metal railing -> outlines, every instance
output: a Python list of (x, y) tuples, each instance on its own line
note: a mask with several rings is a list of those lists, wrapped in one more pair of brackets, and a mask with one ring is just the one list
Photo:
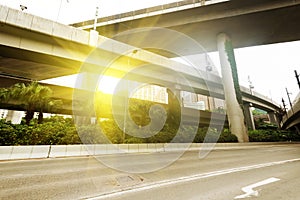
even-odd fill
[[(163, 14), (192, 8), (197, 7), (213, 4), (229, 1), (230, 0), (186, 0), (182, 1), (176, 2), (156, 6), (137, 10), (132, 11), (118, 14), (110, 16), (99, 18), (97, 20), (96, 27), (122, 22), (132, 20)], [(88, 20), (88, 21), (72, 24), (70, 25), (83, 29), (90, 29), (94, 27), (94, 20)]]

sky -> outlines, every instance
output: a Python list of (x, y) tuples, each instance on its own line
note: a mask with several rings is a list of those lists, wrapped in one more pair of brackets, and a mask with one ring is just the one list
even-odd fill
[[(259, 46), (235, 49), (235, 56), (237, 64), (240, 84), (247, 87), (249, 86), (249, 76), (255, 91), (267, 96), (276, 102), (281, 104), (282, 97), (288, 105), (288, 99), (285, 88), (288, 88), (292, 102), (299, 92), (299, 88), (295, 77), (294, 70), (300, 74), (300, 41), (295, 42), (283, 43), (279, 44)], [(83, 4), (83, 0), (0, 0), (0, 4), (8, 6), (16, 9), (20, 9), (20, 5), (24, 5), (28, 7), (24, 12), (36, 15), (56, 21), (65, 24), (70, 24), (86, 20), (93, 19), (96, 11), (96, 7), (99, 7), (98, 17), (102, 17), (129, 11), (157, 5), (164, 4), (176, 1), (176, 0), (117, 0), (86, 0)], [(217, 52), (213, 52), (208, 54), (216, 66), (220, 71), (220, 66)]]

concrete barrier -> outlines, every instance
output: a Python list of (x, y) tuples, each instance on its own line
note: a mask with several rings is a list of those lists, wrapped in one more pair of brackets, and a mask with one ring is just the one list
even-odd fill
[(89, 145), (82, 145), (81, 151), (81, 155), (88, 155), (92, 156), (95, 155), (96, 145), (92, 144), (87, 144)]
[(89, 152), (88, 150), (88, 146), (86, 145), (79, 145), (81, 146), (80, 151), (80, 156), (87, 156), (91, 155), (92, 156), (94, 151), (93, 148), (92, 149), (90, 145), (91, 150), (93, 151)]
[(47, 158), (49, 153), (50, 145), (35, 145), (37, 146), (32, 146), (32, 151), (30, 157), (31, 158)]
[(138, 152), (145, 153), (145, 152), (149, 152), (148, 149), (148, 144), (138, 144)]
[(13, 146), (13, 148), (10, 159), (29, 159), (32, 152), (33, 146)]
[(139, 151), (139, 144), (128, 144), (128, 153), (138, 153)]
[(13, 149), (13, 146), (0, 146), (0, 160), (6, 160), (10, 159)]
[(155, 144), (156, 148), (156, 152), (164, 152), (165, 150), (165, 144), (161, 143), (157, 143)]
[(119, 154), (120, 153), (128, 153), (129, 151), (129, 144), (118, 144), (117, 146)]
[(98, 145), (94, 145), (94, 155), (98, 155), (107, 154), (107, 148), (106, 144), (96, 144)]
[(165, 143), (167, 144), (159, 143), (149, 143), (147, 144), (100, 144), (78, 145), (47, 145), (25, 146), (0, 146), (0, 160), (24, 159), (41, 158), (47, 158), (79, 156), (85, 156), (102, 155), (109, 154), (132, 153), (146, 153), (179, 151), (204, 150), (202, 151), (214, 149), (212, 150), (236, 149), (240, 148), (241, 149), (258, 148), (262, 145), (274, 145), (287, 144), (285, 143), (222, 143), (212, 144), (194, 143), (190, 144), (186, 143)]
[(115, 144), (107, 144), (106, 147), (106, 154), (122, 153), (124, 153), (124, 151), (121, 151), (119, 147), (119, 145)]
[(82, 145), (66, 145), (65, 157), (66, 156), (77, 156), (81, 155), (81, 153)]
[(177, 150), (180, 151), (190, 150), (191, 144), (189, 143), (177, 143)]
[(200, 148), (201, 146), (201, 144), (199, 143), (192, 143), (189, 148), (191, 150), (196, 150)]
[(148, 151), (146, 152), (152, 153), (153, 152), (157, 152), (156, 145), (155, 143), (150, 143), (146, 146), (148, 146), (147, 149)]
[(164, 146), (165, 151), (168, 152), (175, 151), (179, 148), (177, 148), (177, 143), (166, 143)]
[(56, 157), (63, 157), (67, 155), (66, 153), (67, 151), (67, 145), (51, 145), (51, 146), (49, 157), (53, 158)]

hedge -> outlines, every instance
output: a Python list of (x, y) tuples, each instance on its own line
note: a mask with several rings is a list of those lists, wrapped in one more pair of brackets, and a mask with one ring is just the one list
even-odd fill
[[(111, 120), (104, 121), (94, 125), (82, 125), (78, 127), (75, 126), (72, 119), (66, 119), (57, 116), (45, 120), (43, 124), (39, 124), (34, 120), (31, 121), (30, 125), (26, 125), (24, 122), (20, 124), (12, 124), (2, 119), (0, 121), (0, 145), (34, 145), (65, 144), (98, 144), (111, 142), (112, 143), (162, 143), (175, 142), (180, 143), (191, 142), (202, 143), (206, 136), (206, 142), (215, 142), (218, 138), (218, 142), (237, 142), (236, 137), (227, 130), (223, 131), (220, 136), (218, 132), (214, 129), (202, 128), (188, 126), (184, 126), (180, 129), (176, 129), (172, 128), (167, 125), (163, 127), (163, 129), (153, 136), (145, 138), (134, 137), (126, 133), (125, 138), (122, 130)], [(196, 134), (191, 134), (196, 132)]]

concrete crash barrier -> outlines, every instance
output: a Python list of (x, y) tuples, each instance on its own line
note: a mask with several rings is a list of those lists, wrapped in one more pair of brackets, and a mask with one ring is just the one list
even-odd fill
[(275, 143), (219, 143), (215, 144), (211, 143), (194, 143), (190, 144), (186, 143), (159, 143), (137, 144), (99, 144), (77, 145), (46, 145), (24, 146), (0, 146), (0, 160), (28, 159), (39, 158), (48, 158), (80, 156), (87, 156), (115, 154), (130, 153), (147, 153), (164, 152), (179, 151), (216, 150), (241, 149), (258, 148), (264, 145), (281, 145), (292, 144), (283, 142), (279, 143), (273, 142)]
[(115, 144), (107, 144), (106, 147), (106, 154), (110, 154), (121, 153), (125, 153), (124, 150), (122, 150), (124, 151), (120, 150), (119, 145)]
[(157, 152), (156, 145), (155, 143), (149, 143), (147, 146), (147, 152), (152, 153), (153, 152)]
[(118, 144), (117, 146), (119, 154), (120, 153), (128, 153), (129, 151), (129, 144)]
[[(89, 146), (83, 145), (52, 145), (50, 151), (49, 157), (53, 158), (56, 157), (66, 157), (79, 156), (83, 156), (94, 155), (94, 147), (90, 145)], [(91, 150), (93, 151), (90, 151)]]
[(66, 145), (66, 149), (65, 156), (77, 156), (81, 155), (82, 145)]
[(0, 146), (0, 160), (6, 160), (10, 159), (13, 149), (14, 146)]
[[(94, 145), (94, 155), (100, 155), (107, 154), (107, 145), (105, 144), (96, 144), (98, 145)], [(90, 151), (90, 148), (89, 149)]]
[(189, 150), (191, 144), (189, 143), (166, 143), (164, 146), (166, 152), (177, 151), (182, 151)]
[(176, 143), (166, 143), (165, 145), (164, 143), (164, 148), (166, 152), (169, 152), (178, 150), (178, 144)]
[(10, 159), (29, 159), (32, 152), (33, 146), (14, 146), (12, 151)]
[(30, 157), (31, 158), (47, 158), (49, 153), (50, 147), (50, 145), (35, 145), (37, 146), (32, 146), (32, 151)]
[(81, 151), (81, 155), (84, 156), (91, 156), (95, 155), (96, 147), (96, 145), (90, 144), (88, 145), (82, 145)]
[(201, 143), (192, 143), (189, 148), (191, 150), (197, 150), (201, 147)]
[(156, 145), (155, 143), (156, 151), (157, 152), (164, 152), (165, 150), (165, 144), (161, 143), (157, 143)]
[(0, 146), (0, 160), (5, 160), (24, 159), (42, 158), (46, 158), (48, 157), (50, 145), (37, 145), (35, 146)]
[(53, 158), (58, 157), (63, 157), (67, 155), (67, 145), (51, 145), (50, 150), (49, 157)]
[(128, 153), (138, 153), (139, 151), (139, 144), (132, 144), (128, 145)]
[(138, 144), (138, 152), (144, 153), (149, 152), (148, 149), (148, 144)]

